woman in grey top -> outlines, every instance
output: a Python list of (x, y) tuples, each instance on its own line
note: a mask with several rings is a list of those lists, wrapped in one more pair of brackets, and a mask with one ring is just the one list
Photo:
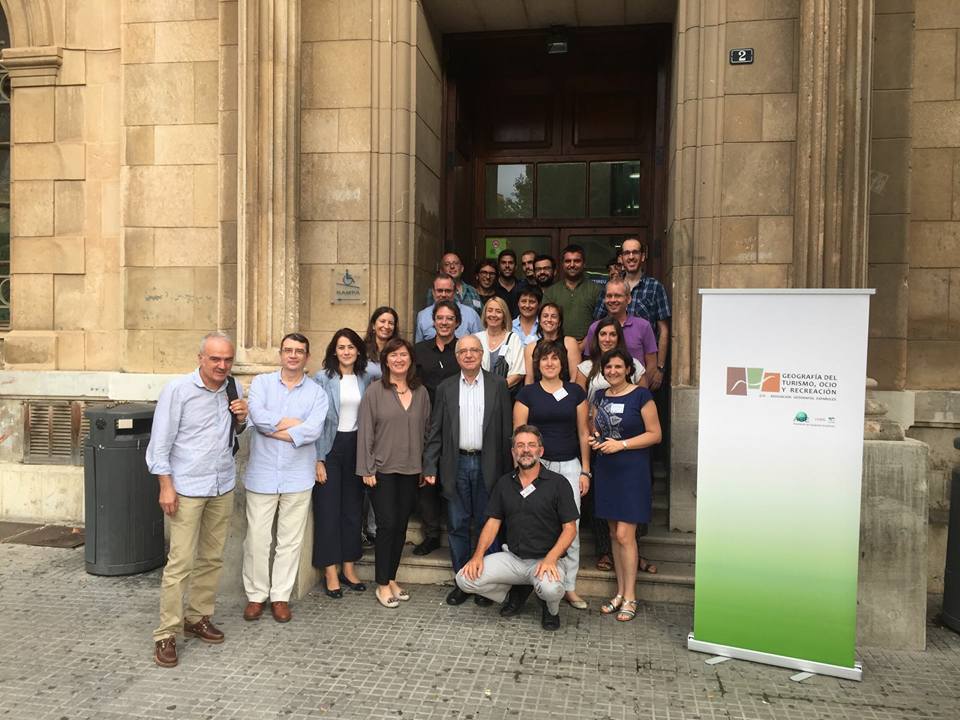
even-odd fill
[(409, 594), (396, 583), (396, 576), (405, 539), (408, 521), (415, 504), (422, 466), (423, 445), (430, 414), (429, 398), (416, 373), (413, 349), (409, 341), (394, 337), (384, 346), (380, 356), (383, 377), (369, 386), (360, 405), (357, 456), (357, 474), (362, 476), (365, 484), (372, 488), (372, 500), (378, 528), (375, 545), (376, 598), (384, 607), (395, 608), (402, 601), (409, 600)]

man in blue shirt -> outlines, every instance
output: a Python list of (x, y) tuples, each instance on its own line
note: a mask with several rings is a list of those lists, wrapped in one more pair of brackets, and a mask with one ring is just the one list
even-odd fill
[[(169, 519), (170, 541), (168, 557), (161, 582), (160, 625), (153, 631), (155, 663), (164, 668), (178, 665), (175, 637), (180, 630), (209, 643), (222, 643), (225, 635), (210, 622), (223, 562), (223, 552), (230, 518), (233, 513), (233, 492), (235, 485), (235, 465), (232, 451), (234, 434), (243, 431), (247, 417), (247, 402), (239, 397), (231, 401), (228, 384), (240, 395), (241, 390), (229, 375), (234, 359), (234, 344), (224, 333), (212, 332), (201, 340), (198, 370), (170, 382), (160, 391), (145, 459), (148, 467), (159, 479), (159, 504)], [(183, 605), (184, 592), (190, 597), (186, 612)]]
[[(432, 303), (418, 313), (415, 328), (415, 343), (434, 338), (436, 334), (433, 321), (433, 313), (434, 303), (443, 300), (454, 301), (454, 279), (446, 273), (438, 273), (433, 282), (432, 295), (434, 299)], [(469, 334), (474, 334), (483, 330), (479, 315), (472, 308), (465, 304), (456, 302), (461, 313), (461, 323), (454, 332), (457, 339)]]
[[(321, 386), (307, 378), (305, 369), (309, 356), (309, 340), (300, 333), (291, 333), (282, 338), (280, 350), (281, 367), (279, 371), (258, 376), (252, 382), (249, 395), (250, 420), (257, 431), (251, 439), (250, 454), (245, 477), (247, 532), (244, 543), (243, 580), (248, 602), (243, 614), (245, 620), (252, 621), (260, 618), (268, 597), (274, 619), (281, 623), (290, 621), (289, 598), (295, 582), (315, 478), (316, 441), (322, 432), (328, 409), (327, 394)], [(275, 518), (277, 529), (272, 575), (270, 569), (270, 553)]]

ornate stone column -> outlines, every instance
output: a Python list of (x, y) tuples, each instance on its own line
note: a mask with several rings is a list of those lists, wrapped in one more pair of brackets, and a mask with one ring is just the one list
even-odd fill
[(794, 287), (865, 287), (867, 280), (867, 222), (869, 183), (869, 134), (874, 0), (802, 0), (800, 15), (800, 51), (793, 273)]
[(297, 328), (299, 320), (297, 225), (299, 189), (299, 129), (300, 0), (239, 0), (239, 77), (237, 223), (237, 357), (241, 366), (276, 364), (276, 350), (282, 335)]

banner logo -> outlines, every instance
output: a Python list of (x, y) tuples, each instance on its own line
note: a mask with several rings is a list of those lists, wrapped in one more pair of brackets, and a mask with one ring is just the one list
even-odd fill
[(839, 390), (839, 383), (836, 375), (816, 372), (787, 372), (780, 370), (776, 371), (755, 367), (727, 367), (726, 368), (726, 396), (747, 396), (836, 401)]
[(760, 392), (779, 393), (781, 389), (781, 378), (780, 373), (770, 372), (765, 372), (763, 368), (727, 367), (727, 395), (738, 395), (743, 396)]

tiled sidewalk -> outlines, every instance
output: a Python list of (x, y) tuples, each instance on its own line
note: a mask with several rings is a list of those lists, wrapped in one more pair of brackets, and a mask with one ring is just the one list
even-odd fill
[(646, 604), (635, 621), (623, 625), (599, 614), (596, 601), (583, 614), (563, 606), (561, 631), (552, 634), (541, 631), (535, 602), (519, 617), (504, 621), (493, 608), (445, 606), (446, 587), (409, 586), (413, 599), (394, 612), (376, 606), (370, 591), (335, 601), (316, 593), (293, 605), (294, 621), (282, 626), (268, 618), (245, 624), (238, 601), (220, 606), (215, 620), (228, 637), (220, 647), (179, 641), (181, 664), (173, 670), (154, 666), (150, 633), (157, 620), (159, 572), (123, 578), (93, 577), (84, 572), (83, 551), (0, 545), (0, 616), (3, 630), (0, 657), (0, 717), (22, 719), (109, 718), (440, 718), (472, 720), (491, 718), (780, 718), (813, 719), (960, 718), (960, 636), (931, 624), (926, 653), (863, 651), (864, 683), (816, 677), (800, 684), (789, 681), (790, 671), (735, 661), (708, 667), (705, 656), (684, 649), (693, 611), (686, 605)]

